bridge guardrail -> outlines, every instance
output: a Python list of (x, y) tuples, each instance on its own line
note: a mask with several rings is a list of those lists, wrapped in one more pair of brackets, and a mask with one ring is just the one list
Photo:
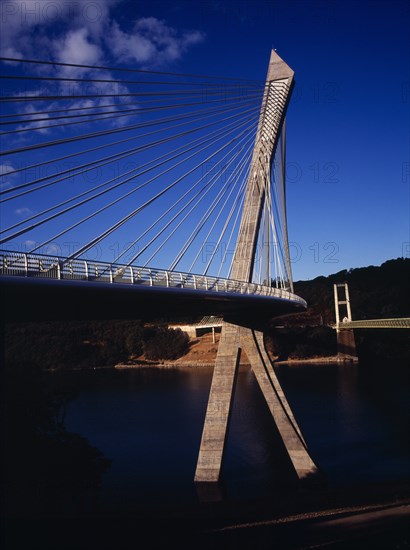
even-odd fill
[(332, 325), (332, 328), (338, 330), (361, 329), (374, 329), (379, 328), (384, 329), (388, 328), (395, 329), (410, 329), (410, 318), (406, 317), (406, 318), (366, 319), (362, 320), (348, 321), (344, 321), (337, 324)]
[(71, 259), (55, 256), (7, 251), (0, 251), (0, 275), (4, 275), (62, 280), (92, 281), (116, 284), (125, 284), (180, 288), (186, 288), (209, 291), (257, 295), (280, 298), (298, 302), (306, 307), (306, 302), (298, 296), (284, 289), (223, 278), (180, 272), (170, 271), (152, 268), (77, 259)]

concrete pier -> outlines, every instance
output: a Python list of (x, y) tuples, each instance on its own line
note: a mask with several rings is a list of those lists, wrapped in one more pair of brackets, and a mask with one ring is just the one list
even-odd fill
[(354, 361), (358, 361), (357, 351), (356, 346), (354, 334), (354, 329), (337, 329), (337, 344), (338, 358), (343, 359), (350, 359)]
[(210, 482), (217, 483), (220, 479), (225, 443), (228, 431), (231, 404), (235, 378), (240, 358), (241, 350), (245, 351), (259, 386), (266, 401), (294, 469), (300, 480), (318, 474), (318, 469), (311, 458), (302, 434), (274, 371), (273, 367), (265, 347), (262, 332), (232, 324), (224, 323), (221, 336), (202, 437), (195, 478), (195, 482)]
[(242, 340), (248, 357), (260, 388), (263, 394), (286, 449), (295, 471), (300, 480), (309, 476), (317, 474), (318, 470), (310, 456), (302, 434), (283, 391), (277, 378), (263, 342), (263, 335), (261, 332), (248, 329), (242, 329)]
[(195, 482), (215, 482), (219, 481), (224, 449), (226, 440), (235, 380), (240, 358), (239, 335), (239, 327), (224, 322), (222, 330), (208, 403), (195, 477)]

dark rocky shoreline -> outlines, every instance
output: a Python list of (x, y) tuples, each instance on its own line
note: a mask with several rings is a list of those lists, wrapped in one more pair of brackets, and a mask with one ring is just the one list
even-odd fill
[(57, 540), (59, 550), (99, 548), (107, 549), (120, 548), (227, 550), (246, 549), (304, 550), (310, 548), (325, 548), (349, 550), (404, 550), (409, 548), (410, 534), (410, 482), (392, 482), (373, 486), (360, 486), (337, 489), (306, 487), (292, 487), (268, 498), (241, 501), (227, 500), (202, 502), (188, 508), (173, 506), (171, 502), (165, 503), (155, 509), (146, 508), (143, 502), (138, 510), (130, 510), (126, 517), (50, 518), (2, 518), (2, 538), (6, 548), (54, 549)]

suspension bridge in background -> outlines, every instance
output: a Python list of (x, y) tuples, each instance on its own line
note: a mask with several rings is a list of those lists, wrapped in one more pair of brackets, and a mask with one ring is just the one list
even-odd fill
[(284, 444), (292, 467), (300, 480), (318, 473), (299, 427), (282, 390), (264, 346), (263, 324), (274, 316), (305, 310), (306, 302), (294, 294), (288, 244), (285, 196), (286, 136), (285, 116), (293, 85), (293, 70), (272, 50), (265, 81), (41, 61), (1, 58), (8, 73), (1, 77), (8, 87), (1, 98), (2, 180), (0, 204), (2, 209), (0, 281), (7, 320), (54, 318), (143, 318), (148, 315), (220, 315), (224, 318), (194, 481), (207, 484), (219, 481), (236, 375), (241, 355), (245, 351)]

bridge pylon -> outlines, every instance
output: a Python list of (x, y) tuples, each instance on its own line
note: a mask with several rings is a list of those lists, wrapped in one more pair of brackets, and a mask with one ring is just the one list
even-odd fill
[[(236, 377), (242, 350), (245, 351), (260, 388), (264, 396), (297, 476), (301, 479), (317, 474), (318, 470), (309, 453), (306, 443), (277, 378), (265, 347), (263, 332), (224, 320), (221, 333), (198, 459), (194, 481), (201, 483), (215, 483), (219, 482)], [(264, 205), (271, 183), (271, 172), (273, 156), (276, 150), (281, 131), (284, 133), (284, 121), (288, 102), (292, 89), (294, 72), (273, 50), (271, 54), (250, 172), (248, 178), (244, 204), (237, 242), (234, 254), (231, 277), (236, 280), (250, 282), (253, 274), (258, 237)], [(293, 291), (290, 267), (288, 243), (285, 222), (284, 233), (284, 260), (288, 278), (289, 289)], [(283, 148), (281, 161), (284, 165), (285, 159)]]

